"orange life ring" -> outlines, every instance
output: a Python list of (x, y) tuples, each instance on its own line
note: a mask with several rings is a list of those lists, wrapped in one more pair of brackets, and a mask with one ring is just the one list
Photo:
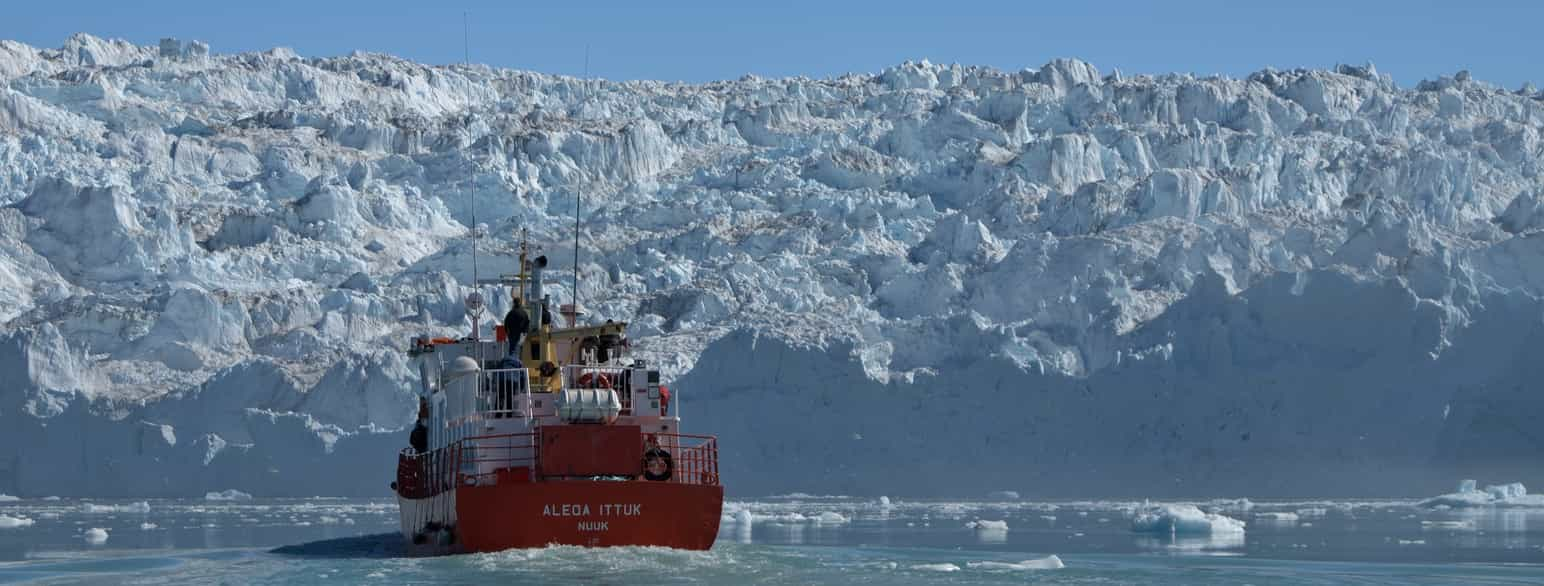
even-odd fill
[(581, 388), (595, 388), (612, 389), (609, 377), (604, 373), (597, 373), (593, 371), (586, 371), (581, 375), (577, 381), (577, 385)]

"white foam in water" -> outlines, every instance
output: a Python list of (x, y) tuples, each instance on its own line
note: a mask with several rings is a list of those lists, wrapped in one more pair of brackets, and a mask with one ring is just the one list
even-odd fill
[(211, 501), (243, 501), (252, 500), (252, 495), (235, 489), (227, 489), (227, 490), (215, 492), (209, 492), (205, 494), (205, 499)]
[(917, 571), (942, 572), (958, 572), (961, 568), (955, 564), (949, 563), (936, 563), (932, 564), (921, 564), (911, 566), (911, 569)]
[(18, 528), (32, 526), (35, 522), (34, 520), (22, 517), (14, 517), (7, 515), (0, 515), (0, 529), (5, 529)]
[(108, 539), (109, 535), (107, 530), (102, 528), (90, 528), (83, 534), (83, 538), (90, 544), (104, 544)]
[(1207, 534), (1240, 533), (1245, 532), (1245, 525), (1242, 521), (1218, 514), (1203, 512), (1194, 505), (1179, 504), (1154, 506), (1137, 514), (1132, 521), (1131, 531), (1147, 533), (1208, 535)]
[(967, 567), (972, 569), (995, 570), (1016, 570), (1014, 571), (1061, 569), (1067, 567), (1057, 555), (1051, 555), (1044, 558), (1032, 560), (1027, 560), (1015, 563), (988, 561), (968, 562)]

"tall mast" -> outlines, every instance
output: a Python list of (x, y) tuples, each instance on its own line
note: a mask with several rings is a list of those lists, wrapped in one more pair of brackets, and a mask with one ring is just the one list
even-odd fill
[[(576, 198), (574, 230), (574, 249), (573, 282), (571, 308), (573, 315), (571, 322), (576, 322), (579, 310), (579, 290), (578, 286), (579, 270), (579, 242), (580, 220), (583, 188), (576, 192)], [(586, 94), (588, 93), (588, 81), (590, 48), (587, 43), (585, 51), (584, 75)], [(576, 323), (570, 323), (571, 327)]]
[[(476, 190), (473, 163), (469, 154), (466, 169), (466, 179), (469, 184), (471, 207), (471, 247), (473, 278), (474, 287), (478, 278), (477, 249), (478, 227), (476, 211)], [(463, 12), (464, 36), (464, 57), (463, 61), (464, 71), (469, 70), (469, 12)], [(469, 104), (465, 127), (469, 141), (471, 138), (471, 125), (473, 109)]]
[[(480, 318), (485, 306), (479, 288), (477, 254), (478, 225), (476, 210), (476, 191), (474, 175), (473, 162), (469, 154), (466, 167), (466, 179), (469, 184), (471, 225), (471, 254), (474, 292), (468, 297), (467, 309), (472, 321), (472, 340), (476, 342), (478, 364), (483, 365), (483, 346), (480, 342)], [(466, 75), (469, 70), (469, 13), (463, 12), (464, 67), (463, 74)], [(469, 103), (465, 127), (469, 141), (471, 136), (471, 119), (473, 108)]]

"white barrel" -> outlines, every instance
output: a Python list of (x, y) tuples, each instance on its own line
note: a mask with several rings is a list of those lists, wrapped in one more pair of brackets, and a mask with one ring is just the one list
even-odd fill
[(556, 401), (558, 415), (566, 423), (613, 423), (621, 412), (621, 402), (613, 389), (565, 389), (558, 394)]
[(479, 387), (481, 369), (475, 360), (465, 355), (456, 358), (445, 371), (447, 402), (447, 420), (453, 420), (468, 416), (475, 411), (475, 403)]

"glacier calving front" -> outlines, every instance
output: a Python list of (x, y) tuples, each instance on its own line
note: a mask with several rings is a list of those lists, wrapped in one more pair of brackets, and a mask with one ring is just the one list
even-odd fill
[[(827, 80), (746, 78), (700, 85), (589, 80), (475, 66), (427, 66), (377, 54), (307, 59), (285, 50), (219, 56), (200, 43), (141, 46), (78, 34), (56, 50), (0, 41), (0, 443), (0, 491), (19, 494), (194, 495), (234, 488), (254, 494), (383, 494), (413, 411), (412, 373), (400, 351), (410, 335), (461, 333), (474, 228), (483, 274), (511, 270), (514, 231), (528, 228), (559, 268), (570, 264), (574, 198), (585, 196), (581, 294), (592, 315), (629, 316), (644, 355), (667, 368), (700, 432), (720, 435), (726, 483), (742, 493), (977, 494), (1009, 489), (1029, 495), (1425, 494), (1463, 475), (1541, 481), (1539, 436), (1544, 275), (1540, 166), (1541, 95), (1499, 89), (1459, 74), (1402, 89), (1369, 67), (1259, 72), (1246, 79), (1107, 75), (1072, 59), (1018, 72), (922, 62)], [(570, 296), (566, 277), (549, 285), (557, 299)], [(507, 298), (485, 290), (497, 315)]]

